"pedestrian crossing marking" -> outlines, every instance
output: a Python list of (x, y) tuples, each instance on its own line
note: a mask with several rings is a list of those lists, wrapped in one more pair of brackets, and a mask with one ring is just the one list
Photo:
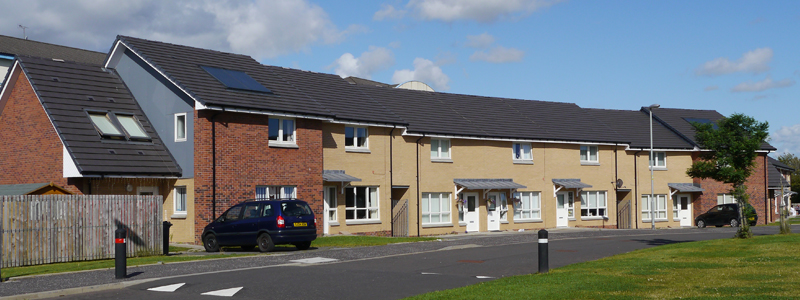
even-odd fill
[(174, 284), (163, 286), (146, 289), (150, 291), (167, 292), (173, 292), (175, 291), (184, 285), (186, 284), (184, 283), (176, 283), (178, 284)]
[(302, 259), (296, 260), (291, 260), (291, 262), (301, 263), (308, 264), (322, 263), (329, 262), (338, 261), (338, 259), (327, 258), (319, 257), (315, 257), (313, 258)]
[(203, 293), (201, 295), (222, 296), (227, 297), (231, 297), (234, 295), (244, 287), (238, 287), (236, 288), (232, 288), (214, 291)]

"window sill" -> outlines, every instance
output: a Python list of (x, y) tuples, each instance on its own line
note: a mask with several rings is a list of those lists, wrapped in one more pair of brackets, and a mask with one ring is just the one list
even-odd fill
[(282, 148), (299, 148), (299, 147), (296, 143), (280, 142), (273, 141), (269, 141), (269, 147)]
[(445, 227), (451, 227), (454, 225), (451, 223), (439, 223), (435, 224), (422, 224), (422, 228), (428, 228)]
[(465, 222), (459, 222), (459, 224), (457, 225), (461, 226), (465, 226), (468, 224)]
[(568, 221), (577, 221), (577, 219), (575, 218), (568, 218)]
[(668, 168), (664, 167), (658, 167), (652, 168), (654, 167), (649, 167), (650, 170), (657, 171), (668, 171)]
[(522, 220), (514, 220), (515, 225), (516, 224), (521, 223), (541, 223), (544, 221), (540, 219), (524, 219)]
[(175, 142), (185, 142), (188, 140), (186, 139), (176, 139)]
[(436, 163), (453, 163), (453, 160), (449, 158), (431, 158), (431, 162)]
[(531, 160), (513, 160), (513, 164), (529, 165), (533, 165), (535, 163)]
[(172, 215), (169, 217), (172, 219), (185, 219), (187, 218), (187, 214), (185, 213), (176, 213)]
[(370, 149), (366, 148), (352, 148), (346, 147), (345, 150), (346, 152), (357, 153), (371, 153)]
[(607, 217), (601, 216), (587, 216), (585, 217), (581, 217), (581, 220), (599, 220), (608, 219)]
[(588, 166), (600, 166), (600, 163), (598, 162), (582, 161), (581, 160), (581, 165)]
[(346, 220), (345, 224), (350, 225), (369, 224), (380, 224), (381, 222), (381, 220)]
[[(670, 220), (666, 219), (656, 219), (655, 221), (656, 223), (663, 222), (667, 222)], [(645, 223), (649, 223), (652, 221), (649, 219), (643, 219), (642, 222)]]
[(331, 226), (338, 226), (340, 225), (339, 222), (329, 222), (328, 225)]
[(509, 221), (505, 221), (501, 220), (500, 223), (503, 224), (509, 224)]

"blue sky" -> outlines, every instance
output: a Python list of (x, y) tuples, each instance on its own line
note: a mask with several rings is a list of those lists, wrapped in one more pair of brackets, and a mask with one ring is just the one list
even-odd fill
[(365, 78), (392, 84), (412, 79), (426, 82), (439, 91), (490, 96), (577, 103), (581, 107), (635, 110), (654, 103), (670, 108), (713, 109), (727, 115), (740, 112), (770, 123), (771, 143), (783, 151), (800, 154), (800, 118), (796, 117), (800, 101), (800, 44), (797, 39), (800, 26), (800, 1), (551, 1), (505, 0), (459, 1), (444, 0), (378, 1), (165, 1), (145, 0), (123, 2), (90, 0), (74, 2), (3, 1), (4, 12), (0, 12), (0, 34), (21, 37), (23, 23), (30, 39), (107, 52), (117, 33), (133, 36), (251, 55), (266, 64)]

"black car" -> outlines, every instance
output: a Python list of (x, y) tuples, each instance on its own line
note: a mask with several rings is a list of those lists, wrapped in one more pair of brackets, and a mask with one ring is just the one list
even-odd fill
[(293, 244), (300, 250), (306, 250), (310, 248), (311, 242), (317, 238), (315, 215), (307, 203), (301, 200), (293, 199), (283, 199), (279, 200), (251, 201), (238, 204), (232, 207), (211, 223), (206, 226), (202, 235), (202, 239), (206, 252), (218, 252), (221, 246), (240, 246), (246, 250), (251, 250), (257, 246), (261, 252), (267, 252), (273, 250), (275, 245), (286, 244)]
[[(738, 227), (741, 222), (741, 218), (739, 217), (738, 204), (734, 203), (729, 204), (723, 204), (713, 207), (708, 211), (695, 218), (695, 222), (698, 228), (703, 228), (707, 226), (714, 226), (721, 227), (725, 225), (729, 225), (733, 227)], [(753, 226), (757, 223), (758, 218), (752, 206), (748, 205), (745, 214), (750, 225)]]

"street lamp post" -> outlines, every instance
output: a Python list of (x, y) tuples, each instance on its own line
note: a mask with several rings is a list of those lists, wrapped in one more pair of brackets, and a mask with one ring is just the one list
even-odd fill
[(651, 182), (650, 205), (650, 209), (651, 229), (655, 229), (655, 218), (654, 211), (655, 206), (654, 193), (654, 175), (653, 171), (655, 163), (653, 153), (653, 125), (652, 121), (653, 119), (652, 114), (652, 110), (661, 106), (658, 104), (653, 104), (648, 107), (650, 118), (650, 158), (649, 165), (651, 173)]

